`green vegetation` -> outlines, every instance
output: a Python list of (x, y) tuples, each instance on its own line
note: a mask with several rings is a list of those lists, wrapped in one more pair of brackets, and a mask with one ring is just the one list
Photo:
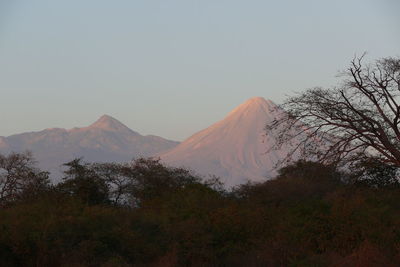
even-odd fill
[(164, 167), (159, 161), (151, 159), (139, 159), (130, 164), (87, 164), (78, 159), (67, 163), (64, 180), (58, 185), (50, 185), (46, 174), (34, 168), (29, 154), (14, 154), (0, 157), (0, 188), (2, 193), (0, 215), (0, 266), (392, 266), (400, 265), (400, 190), (393, 171), (384, 171), (381, 164), (366, 163), (350, 176), (322, 164), (301, 161), (280, 170), (277, 179), (259, 184), (247, 184), (226, 192), (216, 178), (207, 182), (184, 169)]

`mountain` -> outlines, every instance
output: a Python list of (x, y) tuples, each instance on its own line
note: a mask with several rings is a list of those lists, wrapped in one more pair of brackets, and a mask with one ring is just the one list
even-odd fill
[(233, 110), (222, 120), (203, 130), (195, 134), (171, 150), (160, 154), (162, 161), (171, 166), (181, 166), (188, 167), (198, 173), (204, 175), (215, 175), (220, 177), (227, 187), (229, 187), (250, 181), (258, 182), (263, 181), (274, 176), (276, 172), (274, 168), (277, 162), (285, 157), (290, 148), (289, 144), (278, 151), (269, 151), (269, 147), (275, 142), (275, 138), (273, 134), (264, 132), (266, 124), (271, 122), (284, 111), (280, 110), (272, 101), (259, 97), (255, 97), (250, 99)]
[(38, 162), (40, 168), (51, 171), (54, 174), (59, 174), (61, 170), (60, 165), (73, 159), (79, 157), (84, 157), (84, 161), (109, 162), (119, 162), (132, 160), (132, 158), (142, 156), (150, 156), (170, 149), (179, 144), (178, 142), (167, 140), (157, 136), (150, 135), (144, 136), (132, 130), (117, 120), (108, 115), (104, 115), (88, 127), (70, 129), (70, 130), (58, 128), (46, 129), (42, 131), (25, 133), (14, 135), (7, 137), (0, 137), (0, 153), (31, 151)]

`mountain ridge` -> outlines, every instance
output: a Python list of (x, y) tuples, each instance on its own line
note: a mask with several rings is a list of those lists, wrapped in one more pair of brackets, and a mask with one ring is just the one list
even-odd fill
[(170, 149), (178, 144), (178, 142), (151, 135), (144, 136), (132, 130), (122, 123), (109, 115), (103, 115), (93, 123), (85, 127), (76, 127), (71, 129), (57, 128), (49, 128), (39, 131), (22, 133), (0, 138), (0, 153), (21, 152), (29, 150), (38, 162), (40, 168), (47, 170), (54, 174), (53, 176), (59, 175), (61, 171), (60, 166), (65, 163), (75, 158), (83, 157), (85, 161), (108, 162), (113, 161), (117, 162), (128, 161), (138, 157), (147, 157)]

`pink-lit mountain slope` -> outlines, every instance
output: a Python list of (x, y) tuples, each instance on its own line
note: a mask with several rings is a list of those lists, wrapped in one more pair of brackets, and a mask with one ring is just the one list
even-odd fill
[(79, 157), (83, 157), (85, 161), (108, 162), (123, 162), (132, 160), (132, 158), (142, 156), (147, 157), (175, 147), (179, 142), (167, 140), (160, 137), (151, 135), (143, 136), (138, 133), (133, 131), (117, 120), (109, 116), (105, 115), (89, 126), (82, 128), (74, 128), (69, 130), (57, 128), (42, 130), (44, 131), (18, 134), (7, 137), (0, 137), (0, 153), (19, 152), (28, 150), (32, 152), (40, 167), (58, 175), (60, 172), (60, 165), (73, 159)]
[(271, 123), (275, 117), (282, 113), (272, 101), (259, 97), (255, 97), (250, 99), (236, 108), (227, 115), (226, 118), (195, 134), (174, 148), (160, 155), (161, 159), (169, 165), (176, 166), (183, 166), (188, 167), (198, 173), (204, 175), (215, 175), (220, 177), (227, 187), (229, 187), (250, 181), (258, 182), (273, 177), (276, 173), (275, 166), (278, 161), (283, 159), (288, 153), (290, 146), (288, 145), (277, 151), (272, 151), (268, 148), (276, 141), (273, 135), (264, 131), (266, 124)]

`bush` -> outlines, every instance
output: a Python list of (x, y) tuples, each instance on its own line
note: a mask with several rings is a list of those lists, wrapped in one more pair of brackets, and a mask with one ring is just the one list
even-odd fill
[[(36, 191), (34, 197), (14, 201), (0, 209), (0, 266), (240, 266), (388, 266), (400, 264), (400, 211), (400, 196), (398, 187), (388, 186), (383, 187), (369, 186), (343, 182), (347, 176), (329, 166), (302, 161), (282, 169), (276, 179), (259, 184), (246, 184), (230, 192), (223, 191), (218, 180), (205, 181), (183, 169), (163, 166), (157, 159), (141, 159), (129, 164), (89, 164), (76, 160), (69, 163), (65, 180), (58, 186)], [(129, 205), (121, 199), (133, 199), (135, 204)]]

